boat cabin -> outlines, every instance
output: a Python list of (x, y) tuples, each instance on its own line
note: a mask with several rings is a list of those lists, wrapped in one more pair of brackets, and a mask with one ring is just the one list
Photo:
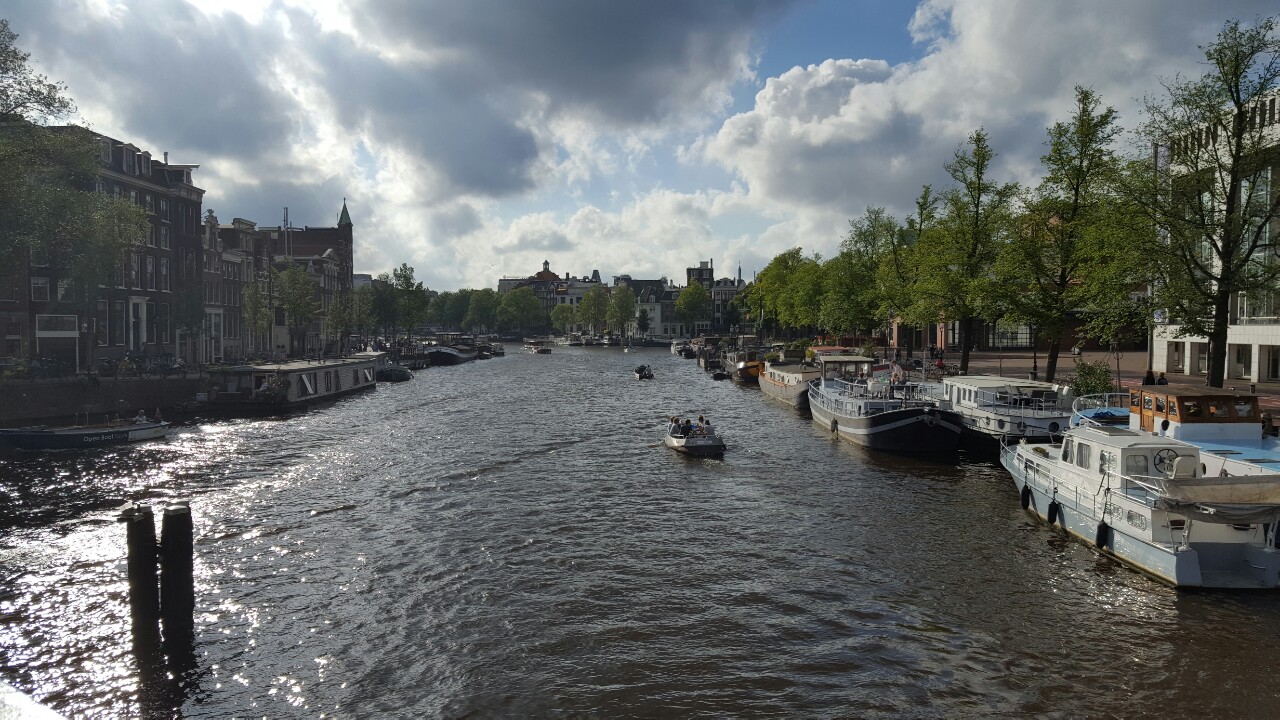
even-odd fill
[(1075, 466), (1079, 472), (1096, 477), (1108, 474), (1132, 478), (1157, 477), (1180, 478), (1194, 478), (1203, 476), (1198, 451), (1194, 446), (1170, 443), (1133, 430), (1104, 426), (1081, 427), (1066, 436), (1058, 448), (1062, 463)]
[(998, 376), (973, 375), (948, 377), (942, 380), (945, 397), (956, 407), (1017, 409), (1021, 412), (1047, 412), (1057, 415), (1069, 414), (1073, 399), (1069, 385), (1027, 380), (1020, 380)]
[(1159, 434), (1186, 441), (1209, 441), (1244, 440), (1259, 441), (1262, 437), (1262, 418), (1257, 397), (1252, 395), (1229, 393), (1201, 393), (1173, 390), (1165, 386), (1144, 386), (1130, 391), (1130, 429)]

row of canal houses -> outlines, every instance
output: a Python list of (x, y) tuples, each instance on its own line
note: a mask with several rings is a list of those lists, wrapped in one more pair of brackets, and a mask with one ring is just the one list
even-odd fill
[[(239, 217), (221, 225), (212, 210), (202, 210), (204, 192), (193, 179), (199, 165), (170, 162), (167, 152), (160, 159), (132, 144), (98, 134), (100, 166), (93, 189), (144, 207), (150, 217), (149, 234), (104, 285), (84, 293), (55, 258), (32, 254), (25, 263), (0, 268), (0, 365), (21, 357), (69, 369), (86, 370), (104, 359), (118, 360), (127, 355), (142, 358), (170, 355), (190, 363), (232, 362), (252, 353), (304, 353), (324, 349), (318, 321), (303, 332), (290, 333), (282, 312), (277, 311), (271, 331), (253, 339), (246, 330), (242, 312), (245, 286), (256, 281), (270, 297), (272, 268), (302, 267), (313, 280), (322, 315), (339, 293), (352, 289), (353, 227), (344, 199), (335, 227), (291, 227), (285, 214), (283, 223), (269, 228)], [(192, 316), (195, 303), (203, 309), (203, 328), (183, 333), (180, 315)]]

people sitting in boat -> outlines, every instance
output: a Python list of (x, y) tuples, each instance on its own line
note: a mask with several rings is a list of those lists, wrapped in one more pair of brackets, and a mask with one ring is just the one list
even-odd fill
[(707, 434), (711, 434), (712, 428), (710, 421), (706, 419), (700, 415), (698, 419), (699, 424), (703, 433)]
[(140, 409), (137, 414), (133, 419), (133, 423), (145, 423), (149, 422), (144, 410)]
[(683, 420), (683, 425), (681, 429), (683, 435), (687, 437), (693, 433), (692, 421), (687, 418)]
[(667, 432), (673, 437), (681, 434), (681, 426), (679, 418), (676, 416), (671, 416)]

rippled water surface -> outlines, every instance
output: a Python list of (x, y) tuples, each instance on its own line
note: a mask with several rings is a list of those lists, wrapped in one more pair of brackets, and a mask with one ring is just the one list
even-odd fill
[[(712, 381), (693, 364), (661, 350), (558, 348), (550, 355), (520, 355), (420, 372), (415, 379), (291, 418), (195, 423), (164, 442), (103, 452), (0, 459), (0, 677), (68, 715), (116, 717), (178, 713), (185, 717), (802, 716), (1266, 716), (1275, 714), (1280, 690), (1270, 663), (1280, 637), (1280, 595), (1175, 592), (1060, 536), (1024, 514), (1008, 475), (984, 457), (929, 463), (872, 454), (833, 440), (803, 417), (750, 389)], [(189, 498), (196, 520), (196, 668), (174, 680), (140, 671), (131, 644), (123, 531), (113, 511), (124, 499), (160, 504)], [(661, 446), (665, 417), (704, 413), (731, 445), (723, 461), (687, 459)], [(657, 379), (638, 383), (629, 368), (651, 362)]]

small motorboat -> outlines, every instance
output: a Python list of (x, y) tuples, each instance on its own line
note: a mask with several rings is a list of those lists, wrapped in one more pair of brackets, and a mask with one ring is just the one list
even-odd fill
[(35, 451), (81, 449), (161, 438), (168, 434), (170, 426), (167, 422), (138, 419), (134, 421), (121, 420), (95, 425), (56, 427), (37, 426), (6, 429), (0, 429), (0, 446), (18, 450)]
[(725, 380), (731, 378), (731, 374), (727, 372), (721, 371), (716, 371), (711, 374), (711, 378), (714, 380)]
[(714, 457), (723, 455), (726, 449), (725, 444), (709, 424), (696, 427), (686, 426), (680, 426), (673, 423), (669, 426), (664, 436), (664, 444), (679, 453), (701, 457)]
[(413, 374), (409, 369), (397, 364), (388, 364), (377, 369), (375, 377), (377, 381), (388, 382), (401, 382), (413, 379)]
[(653, 379), (654, 375), (650, 368), (644, 364), (635, 368), (634, 373), (637, 380)]

